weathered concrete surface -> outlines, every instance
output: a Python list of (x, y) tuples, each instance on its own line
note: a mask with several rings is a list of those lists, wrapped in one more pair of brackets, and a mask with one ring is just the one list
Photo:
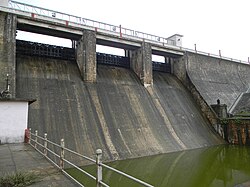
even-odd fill
[(174, 75), (182, 82), (189, 91), (193, 98), (195, 102), (199, 107), (202, 112), (203, 117), (209, 120), (210, 124), (212, 124), (215, 129), (217, 129), (218, 120), (218, 116), (216, 114), (205, 99), (203, 97), (200, 92), (200, 90), (198, 90), (192, 81), (187, 71), (187, 56), (184, 57), (186, 58), (182, 58), (176, 59), (174, 60), (173, 71)]
[(16, 57), (16, 52), (15, 54), (16, 48), (16, 16), (9, 14), (1, 12), (0, 13), (0, 91), (4, 90), (6, 86), (6, 81), (5, 81), (7, 73), (8, 74), (10, 74), (10, 91), (12, 95), (12, 97), (15, 97), (16, 79), (16, 63), (15, 65)]
[(233, 111), (231, 112), (234, 114), (242, 112), (244, 112), (242, 113), (246, 112), (250, 113), (250, 93), (244, 93), (239, 101), (238, 101), (236, 106), (235, 106)]
[(202, 55), (187, 52), (185, 56), (186, 66), (187, 72), (191, 80), (199, 92), (209, 105), (215, 104), (217, 99), (220, 99), (221, 103), (227, 105), (229, 109), (233, 103), (238, 96), (242, 93), (247, 91), (249, 87), (250, 73), (250, 66), (246, 64), (237, 63), (220, 59)]
[(215, 133), (211, 129), (209, 122), (203, 116), (199, 108), (190, 93), (175, 76), (169, 74), (157, 72), (154, 72), (154, 92), (156, 96), (152, 97), (157, 100), (158, 98), (164, 111), (163, 115), (168, 117), (171, 125), (176, 133), (176, 135), (182, 142), (185, 146), (184, 147), (188, 148), (201, 147), (214, 144), (216, 139), (218, 140)]
[(19, 144), (8, 144), (0, 145), (0, 177), (5, 175), (10, 174), (17, 172), (31, 172), (38, 176), (38, 181), (30, 186), (33, 187), (38, 187), (42, 186), (43, 187), (47, 186), (48, 187), (52, 186), (59, 187), (78, 186), (66, 177), (40, 154), (34, 149), (30, 146), (26, 144), (21, 143)]
[(96, 80), (96, 36), (95, 32), (86, 30), (83, 30), (83, 35), (79, 41), (77, 43), (76, 55), (77, 63), (81, 73), (83, 80), (87, 82), (95, 82)]
[(86, 83), (82, 81), (80, 72), (75, 62), (39, 58), (25, 57), (18, 56), (17, 61), (17, 92), (18, 97), (36, 98), (38, 100), (30, 106), (29, 125), (33, 130), (38, 129), (41, 133), (48, 132), (48, 138), (57, 142), (64, 137), (66, 146), (79, 152), (92, 157), (98, 147), (104, 151), (104, 160), (110, 160), (137, 157), (213, 145), (223, 143), (223, 141), (215, 135), (209, 127), (208, 123), (202, 116), (199, 110), (188, 92), (176, 78), (167, 74), (156, 73), (154, 76), (155, 82), (155, 86), (146, 88), (141, 85), (140, 81), (135, 74), (130, 70), (116, 67), (104, 66), (99, 66), (97, 70), (97, 83)]
[(142, 47), (133, 51), (132, 52), (131, 63), (131, 67), (141, 81), (141, 82), (145, 87), (149, 85), (153, 84), (152, 73), (152, 53), (151, 44), (144, 42), (142, 42)]

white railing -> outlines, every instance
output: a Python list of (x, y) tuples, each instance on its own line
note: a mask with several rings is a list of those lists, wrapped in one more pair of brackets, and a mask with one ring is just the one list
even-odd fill
[(14, 1), (9, 1), (9, 7), (16, 10), (27, 12), (51, 18), (58, 19), (74, 23), (81, 25), (92, 27), (95, 29), (99, 29), (115, 33), (120, 35), (121, 37), (125, 35), (125, 36), (129, 36), (137, 38), (144, 39), (162, 44), (173, 45), (174, 45), (174, 42), (170, 39), (146, 33), (125, 28), (120, 25), (118, 26), (109, 24), (80, 17), (52, 10), (39, 7), (22, 3)]
[[(87, 27), (92, 29), (93, 30), (95, 29), (101, 31), (107, 31), (116, 35), (118, 35), (121, 37), (125, 36), (130, 37), (134, 39), (144, 39), (150, 42), (165, 46), (171, 46), (177, 49), (191, 52), (195, 52), (195, 53), (222, 59), (246, 64), (250, 64), (250, 61), (245, 61), (227, 57), (221, 56), (220, 52), (219, 55), (200, 51), (182, 47), (179, 47), (175, 45), (175, 41), (168, 38), (163, 37), (150, 34), (130, 29), (125, 28), (120, 25), (118, 26), (88, 19), (60, 12), (39, 7), (18, 2), (14, 1), (9, 1), (9, 7), (11, 8), (4, 7), (0, 7), (8, 12), (8, 10), (13, 13), (13, 10), (44, 16), (50, 19), (53, 19), (54, 21), (59, 20), (67, 21), (69, 23), (74, 23), (74, 26), (78, 26), (80, 28), (84, 27), (82, 26), (87, 26)], [(18, 14), (18, 12), (14, 13)]]
[(209, 56), (222, 59), (225, 60), (237, 62), (245, 64), (250, 64), (250, 61), (245, 61), (232, 58), (228, 57), (222, 56), (220, 50), (219, 53), (218, 51), (219, 55), (211, 53), (201, 51), (197, 50), (190, 49), (188, 48), (184, 48), (182, 47), (183, 50), (190, 52), (199, 54), (207, 56)]
[[(61, 138), (60, 145), (51, 141), (47, 139), (47, 133), (45, 133), (43, 137), (38, 135), (38, 131), (36, 129), (35, 133), (31, 133), (31, 127), (29, 130), (25, 130), (25, 135), (27, 139), (26, 141), (47, 159), (51, 162), (66, 175), (73, 180), (79, 185), (84, 187), (83, 184), (82, 184), (65, 171), (65, 163), (81, 172), (82, 173), (92, 179), (96, 181), (97, 187), (106, 186), (104, 187), (109, 187), (109, 185), (102, 181), (103, 172), (102, 174), (102, 168), (105, 168), (126, 177), (137, 183), (147, 187), (153, 187), (153, 186), (143, 181), (125, 173), (121, 171), (111, 167), (103, 163), (102, 162), (102, 150), (97, 148), (96, 153), (96, 159), (93, 159), (78, 153), (72, 150), (65, 147), (65, 143), (63, 138), (62, 140)], [(68, 159), (66, 157), (66, 151), (70, 154), (85, 160), (91, 163), (95, 163), (97, 168), (96, 177), (81, 168)], [(53, 151), (52, 149), (53, 146)]]

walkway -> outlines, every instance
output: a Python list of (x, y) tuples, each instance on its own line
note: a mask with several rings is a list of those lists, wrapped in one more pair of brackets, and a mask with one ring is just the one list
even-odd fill
[(6, 173), (11, 173), (17, 171), (31, 171), (38, 174), (40, 177), (40, 181), (30, 186), (32, 187), (36, 187), (40, 186), (45, 187), (65, 187), (78, 186), (65, 176), (56, 168), (50, 163), (41, 155), (30, 146), (27, 144), (22, 143), (18, 144), (8, 144), (0, 145), (0, 177)]

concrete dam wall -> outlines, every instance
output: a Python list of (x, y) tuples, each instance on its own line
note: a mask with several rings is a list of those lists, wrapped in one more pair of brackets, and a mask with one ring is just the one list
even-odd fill
[(185, 57), (186, 65), (186, 69), (189, 76), (191, 80), (197, 89), (209, 105), (215, 104), (217, 99), (220, 99), (221, 103), (226, 104), (229, 109), (233, 105), (235, 101), (242, 93), (246, 92), (250, 87), (250, 66), (247, 64), (243, 64), (211, 57), (192, 53), (187, 53)]
[(16, 64), (17, 78), (16, 89), (17, 97), (24, 98), (34, 98), (38, 100), (30, 106), (29, 121), (29, 127), (42, 133), (48, 132), (48, 138), (57, 142), (64, 137), (66, 146), (85, 155), (93, 156), (97, 148), (101, 148), (104, 153), (104, 160), (124, 159), (170, 152), (207, 146), (224, 143), (213, 130), (206, 118), (203, 117), (201, 112), (192, 98), (190, 94), (176, 77), (166, 73), (154, 72), (154, 86), (146, 88), (142, 85), (134, 72), (128, 69), (102, 65), (98, 65), (97, 70), (97, 83), (89, 83), (83, 82), (79, 69), (75, 61), (69, 61), (17, 55)]

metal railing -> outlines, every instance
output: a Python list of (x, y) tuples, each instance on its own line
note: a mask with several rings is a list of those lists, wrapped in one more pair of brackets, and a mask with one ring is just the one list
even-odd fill
[(219, 55), (211, 53), (200, 51), (195, 49), (191, 49), (182, 47), (182, 49), (188, 52), (195, 53), (202, 55), (209, 56), (225, 60), (237, 62), (245, 64), (250, 64), (250, 61), (246, 61), (232, 58), (228, 57), (222, 56), (220, 50), (219, 51)]
[[(128, 178), (137, 183), (147, 187), (153, 187), (153, 186), (143, 181), (125, 173), (121, 171), (111, 167), (103, 163), (102, 162), (102, 150), (97, 148), (96, 153), (96, 159), (93, 159), (78, 153), (72, 150), (65, 147), (65, 143), (63, 138), (62, 140), (61, 138), (60, 145), (51, 141), (47, 139), (47, 132), (46, 134), (45, 132), (43, 137), (38, 135), (38, 131), (36, 129), (35, 133), (31, 133), (31, 127), (30, 129), (25, 131), (26, 135), (27, 137), (28, 135), (28, 143), (47, 159), (51, 162), (66, 175), (78, 184), (84, 187), (84, 185), (82, 184), (74, 178), (67, 172), (65, 170), (65, 163), (81, 172), (82, 173), (92, 179), (96, 181), (96, 186), (99, 187), (103, 186), (108, 187), (110, 186), (104, 182), (103, 181), (103, 176), (102, 169), (105, 168), (121, 175)], [(96, 172), (96, 177), (81, 168), (75, 164), (71, 161), (68, 160), (65, 155), (66, 151), (67, 152), (76, 156), (80, 158), (96, 164), (97, 171)], [(52, 150), (52, 148), (49, 148), (53, 146), (55, 150)]]
[(94, 28), (92, 29), (97, 29), (106, 31), (120, 35), (120, 37), (125, 36), (123, 35), (128, 36), (136, 38), (144, 39), (161, 44), (165, 45), (169, 45), (176, 46), (173, 44), (175, 44), (174, 40), (167, 38), (150, 34), (130, 29), (125, 28), (120, 25), (119, 26), (101, 22), (68, 14), (52, 10), (39, 7), (22, 3), (14, 1), (9, 1), (9, 7), (12, 9), (18, 10), (24, 12), (32, 13), (34, 17), (34, 14), (56, 19), (67, 21), (69, 23), (76, 23), (79, 27), (84, 26), (88, 26)]
[(89, 19), (60, 12), (31, 5), (26, 4), (14, 1), (9, 1), (9, 8), (5, 7), (0, 7), (5, 11), (17, 14), (20, 14), (20, 12), (29, 13), (29, 16), (39, 15), (44, 16), (55, 21), (60, 20), (66, 21), (69, 25), (71, 22), (75, 26), (81, 28), (85, 28), (87, 27), (93, 30), (100, 31), (100, 32), (105, 31), (121, 37), (125, 36), (130, 37), (134, 39), (141, 39), (164, 46), (171, 46), (177, 49), (204, 55), (231, 61), (238, 62), (246, 64), (250, 64), (250, 61), (239, 60), (233, 58), (225, 57), (220, 54), (219, 55), (200, 51), (182, 47), (175, 46), (175, 41), (169, 38), (167, 38), (138, 31), (130, 29), (125, 28), (120, 25), (119, 26), (96, 21)]

